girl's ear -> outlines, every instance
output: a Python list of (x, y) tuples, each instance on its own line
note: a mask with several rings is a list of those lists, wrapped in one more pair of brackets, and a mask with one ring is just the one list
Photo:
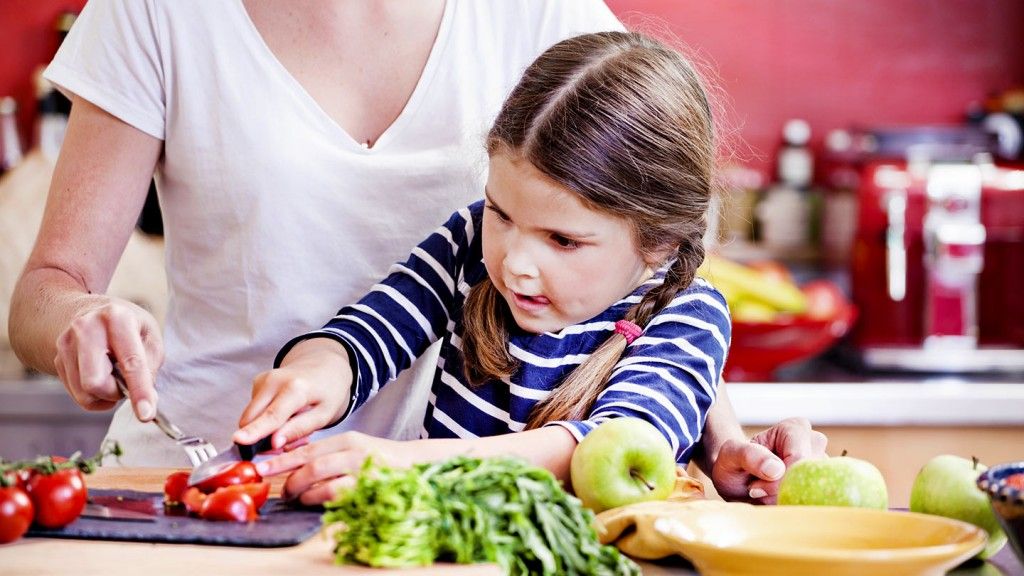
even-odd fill
[(655, 270), (662, 266), (668, 259), (678, 251), (678, 246), (665, 245), (659, 247), (654, 250), (643, 255), (643, 259), (650, 269)]

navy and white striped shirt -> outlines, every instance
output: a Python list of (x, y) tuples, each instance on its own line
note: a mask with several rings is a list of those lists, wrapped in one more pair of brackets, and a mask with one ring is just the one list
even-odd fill
[[(411, 364), (436, 339), (444, 339), (425, 418), (422, 437), (473, 438), (522, 431), (533, 407), (552, 392), (567, 375), (613, 333), (614, 324), (650, 288), (663, 282), (662, 271), (598, 316), (555, 333), (534, 334), (513, 330), (508, 350), (521, 364), (513, 377), (472, 388), (464, 376), (461, 346), (463, 302), (471, 287), (486, 277), (481, 250), (482, 201), (456, 212), (449, 221), (416, 247), (407, 261), (393, 266), (389, 275), (356, 304), (342, 309), (324, 328), (291, 340), (278, 355), (277, 365), (294, 343), (309, 337), (327, 336), (347, 346), (355, 369), (351, 403), (345, 417)], [(654, 424), (668, 439), (679, 463), (688, 463), (716, 394), (731, 335), (731, 325), (724, 297), (699, 277), (651, 320), (641, 336), (628, 346), (585, 420), (548, 423), (565, 427), (579, 440), (605, 419), (621, 416), (640, 417)]]

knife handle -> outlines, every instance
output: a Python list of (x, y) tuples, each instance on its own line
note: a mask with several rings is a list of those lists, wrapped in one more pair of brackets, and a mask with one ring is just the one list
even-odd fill
[(272, 435), (269, 435), (250, 445), (236, 444), (237, 447), (242, 459), (246, 461), (252, 461), (256, 454), (269, 451), (273, 449), (271, 442)]

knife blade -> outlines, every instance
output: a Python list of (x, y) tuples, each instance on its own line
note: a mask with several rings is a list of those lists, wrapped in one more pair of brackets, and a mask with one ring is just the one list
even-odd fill
[(194, 468), (189, 477), (187, 485), (191, 487), (217, 475), (242, 461), (252, 461), (257, 454), (273, 450), (270, 435), (251, 445), (243, 445), (234, 443), (230, 449), (223, 451), (213, 458)]
[(129, 509), (110, 506), (91, 502), (86, 504), (80, 516), (105, 520), (117, 520), (139, 522), (156, 522), (157, 518), (156, 513), (152, 514)]

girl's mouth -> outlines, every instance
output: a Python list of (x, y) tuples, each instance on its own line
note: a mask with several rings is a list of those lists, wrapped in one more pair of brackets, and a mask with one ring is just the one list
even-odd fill
[(520, 309), (529, 312), (536, 312), (545, 308), (550, 304), (550, 300), (542, 295), (530, 296), (514, 292), (513, 293), (514, 304)]

